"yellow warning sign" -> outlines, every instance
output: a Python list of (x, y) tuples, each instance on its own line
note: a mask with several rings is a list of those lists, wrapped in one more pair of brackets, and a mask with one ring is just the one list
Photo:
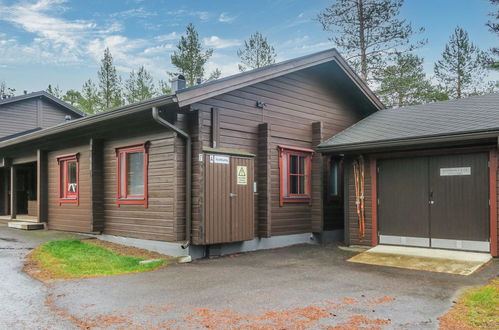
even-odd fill
[(247, 166), (237, 166), (237, 184), (240, 185), (247, 185)]

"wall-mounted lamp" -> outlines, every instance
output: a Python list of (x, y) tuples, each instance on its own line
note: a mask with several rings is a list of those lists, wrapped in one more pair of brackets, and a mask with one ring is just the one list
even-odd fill
[(267, 108), (267, 104), (262, 101), (257, 101), (256, 104), (257, 107), (262, 109), (266, 109)]

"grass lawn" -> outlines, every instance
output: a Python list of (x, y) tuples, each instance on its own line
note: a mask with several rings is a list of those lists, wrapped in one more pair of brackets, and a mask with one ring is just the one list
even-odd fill
[(459, 326), (459, 328), (499, 329), (499, 278), (495, 278), (487, 285), (477, 288), (471, 289), (462, 294), (451, 311), (444, 316), (441, 320), (441, 327), (445, 329), (450, 329)]
[(94, 244), (77, 240), (56, 240), (44, 244), (36, 248), (29, 256), (32, 262), (36, 264), (39, 272), (43, 272), (45, 278), (60, 279), (91, 277), (132, 273), (148, 271), (159, 267), (165, 264), (166, 260), (160, 260), (144, 264), (139, 264), (139, 262), (147, 259), (131, 256), (121, 255), (101, 246)]

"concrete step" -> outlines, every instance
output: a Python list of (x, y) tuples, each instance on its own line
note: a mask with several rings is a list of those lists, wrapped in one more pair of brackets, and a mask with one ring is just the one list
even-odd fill
[(23, 221), (9, 221), (8, 223), (8, 227), (13, 228), (25, 230), (33, 230), (44, 229), (45, 227), (45, 223), (21, 222)]

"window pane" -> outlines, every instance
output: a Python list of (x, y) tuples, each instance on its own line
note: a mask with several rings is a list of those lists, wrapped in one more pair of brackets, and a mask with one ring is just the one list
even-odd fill
[(292, 175), (289, 177), (290, 183), (290, 189), (289, 193), (292, 194), (298, 194), (298, 176)]
[(299, 157), (294, 155), (290, 155), (289, 159), (289, 163), (290, 173), (293, 174), (298, 174), (298, 159)]
[(132, 153), (127, 153), (126, 162), (127, 160), (127, 192), (129, 196), (144, 196), (144, 152), (134, 152)]
[(333, 196), (338, 196), (339, 194), (339, 180), (338, 161), (336, 160), (331, 160), (330, 175), (330, 195)]
[(305, 194), (305, 176), (299, 176), (299, 185), (298, 194)]
[(67, 163), (67, 179), (66, 188), (68, 193), (68, 197), (74, 195), (77, 191), (77, 166), (76, 162), (72, 161), (68, 162)]
[(300, 163), (299, 170), (299, 174), (305, 174), (305, 160), (306, 158), (302, 156), (300, 156), (299, 159)]

